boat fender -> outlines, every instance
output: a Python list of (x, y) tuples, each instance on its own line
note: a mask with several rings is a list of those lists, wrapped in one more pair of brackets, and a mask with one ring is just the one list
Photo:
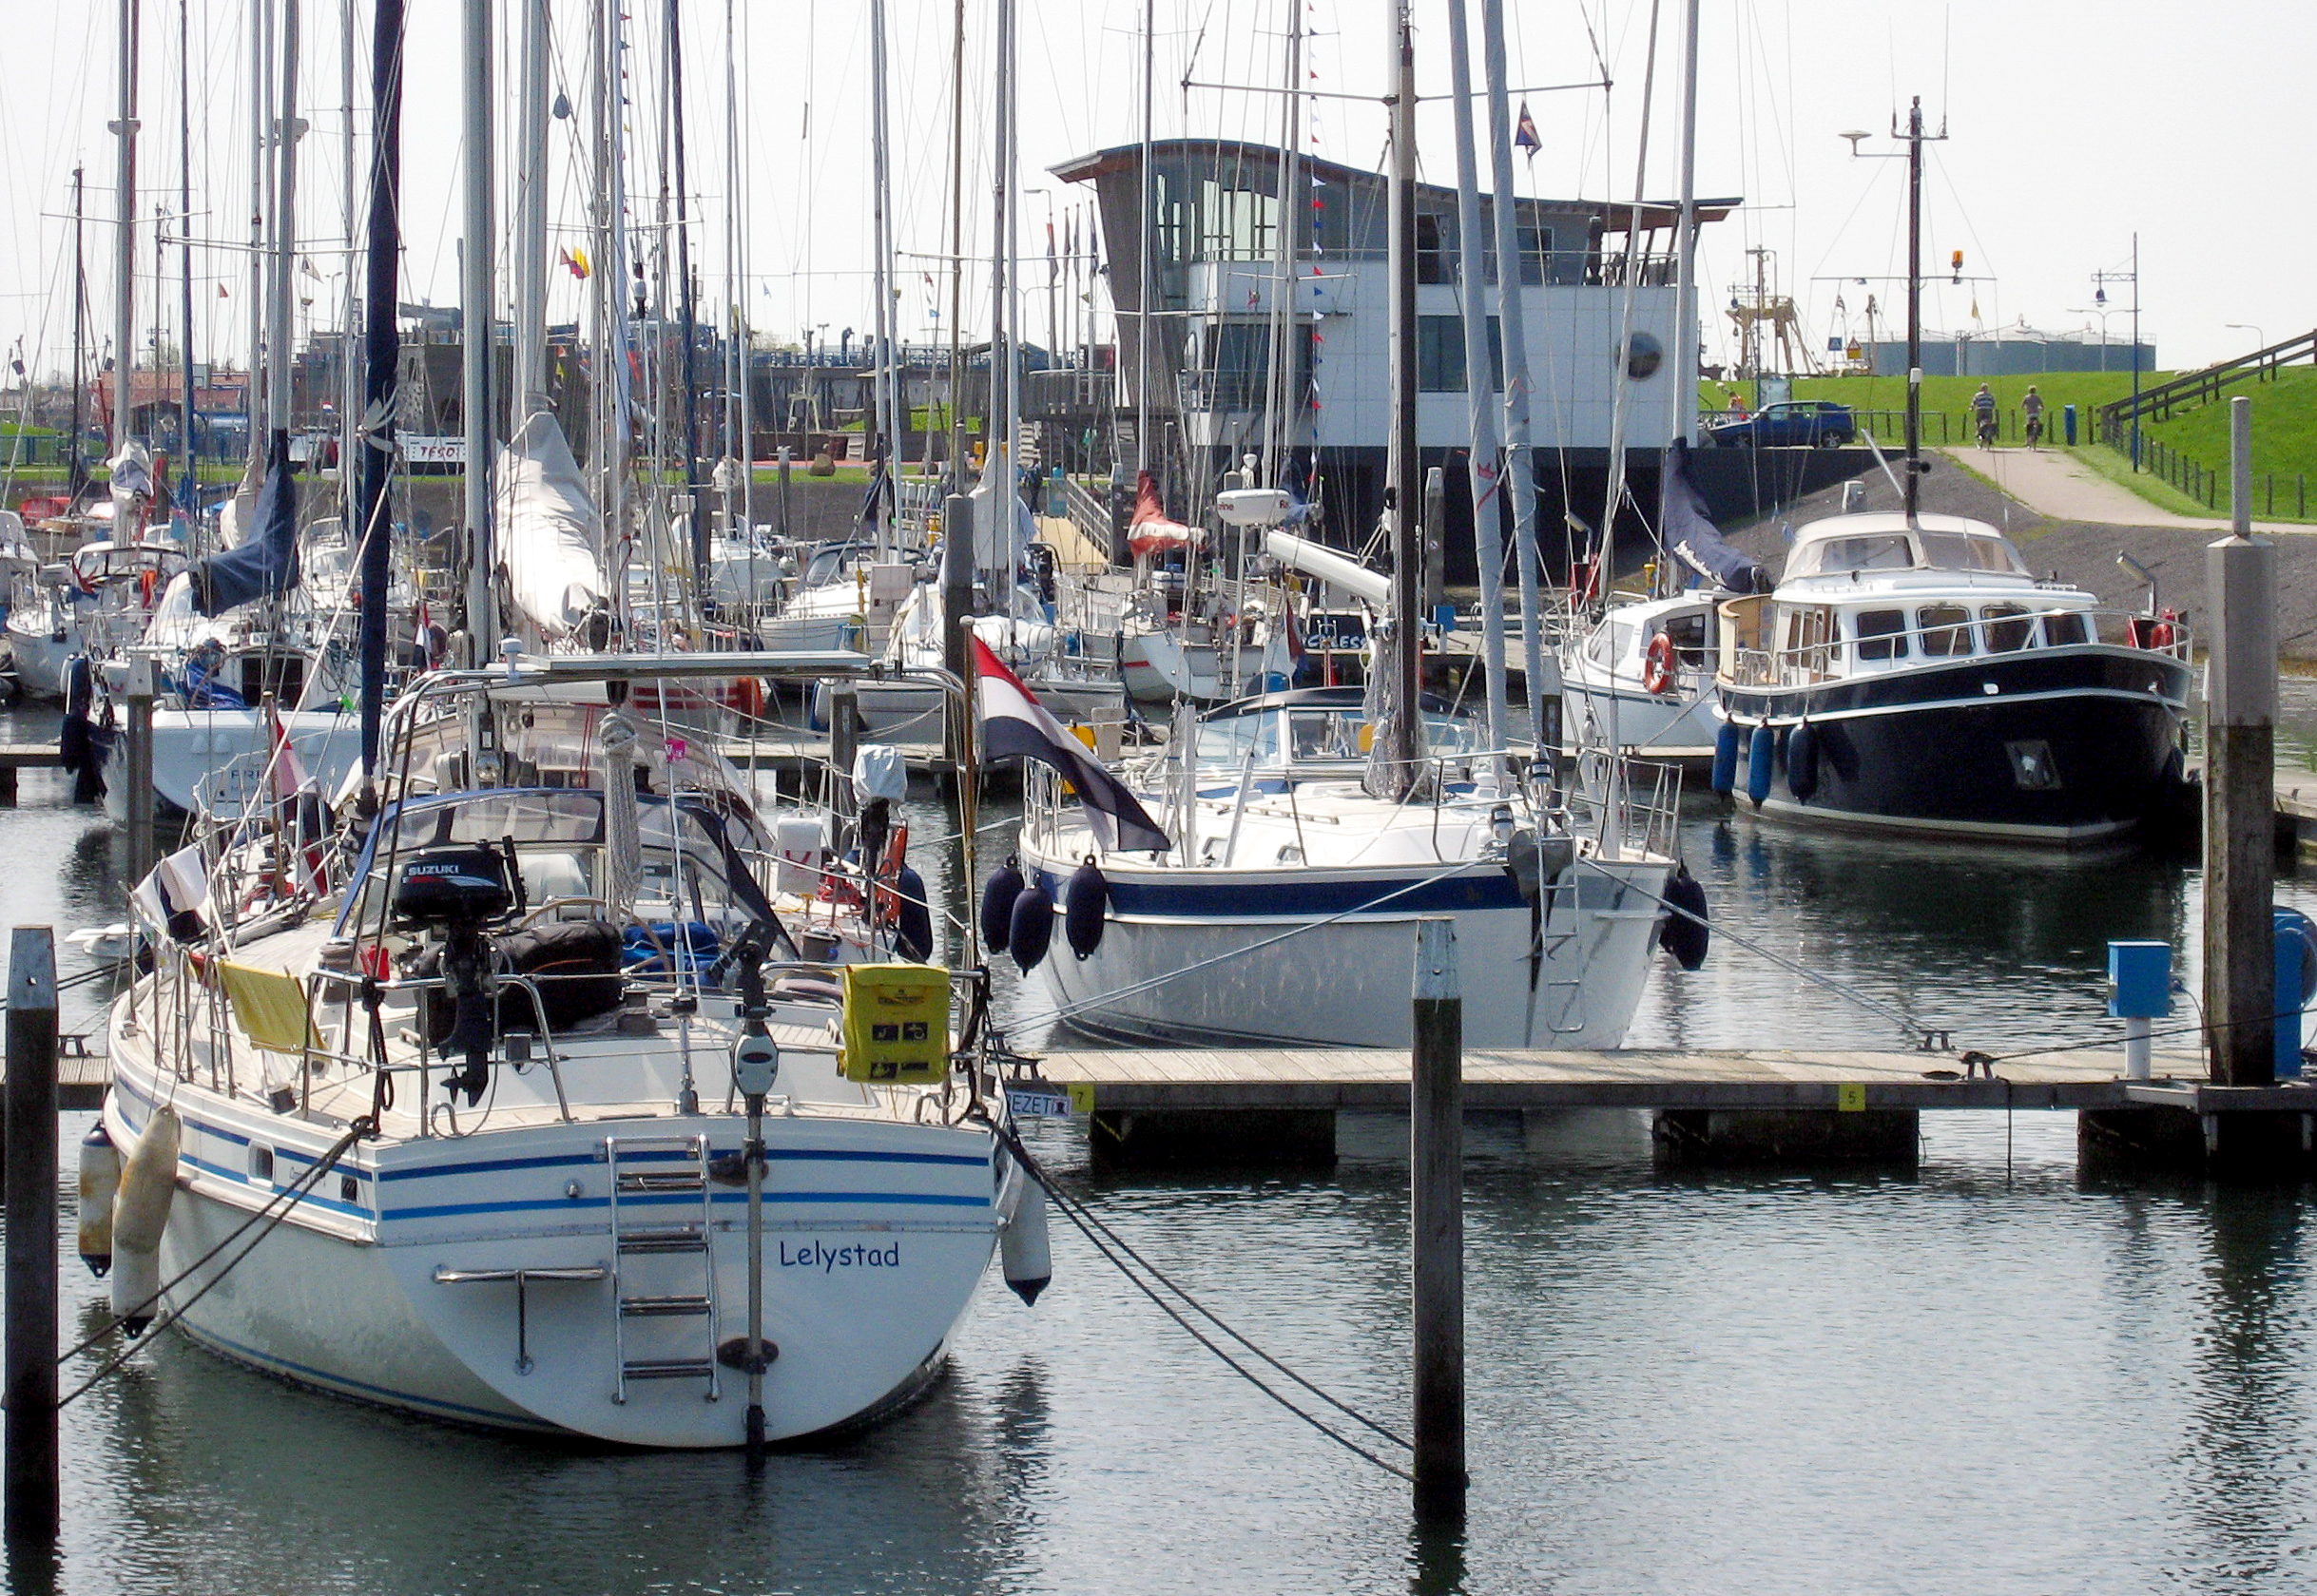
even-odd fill
[(1787, 783), (1797, 802), (1806, 804), (1815, 793), (1818, 778), (1818, 759), (1817, 733), (1806, 721), (1797, 724), (1788, 736), (1786, 750)]
[(1051, 894), (1041, 886), (1030, 885), (1014, 899), (1009, 924), (1007, 944), (1019, 970), (1026, 974), (1043, 961), (1051, 944), (1053, 926), (1053, 903)]
[(893, 888), (898, 900), (895, 924), (898, 950), (905, 959), (920, 962), (929, 959), (933, 950), (933, 931), (926, 885), (920, 873), (911, 866), (903, 865), (893, 875)]
[(1013, 1213), (999, 1233), (1001, 1261), (1006, 1283), (1029, 1305), (1033, 1305), (1037, 1298), (1050, 1283), (1052, 1274), (1049, 1242), (1046, 1196), (1043, 1188), (1024, 1171), (1021, 1189)]
[(1704, 964), (1709, 948), (1710, 929), (1704, 921), (1709, 911), (1703, 888), (1688, 871), (1685, 863), (1680, 865), (1666, 888), (1665, 898), (1670, 909), (1687, 913), (1668, 913), (1659, 931), (1659, 942), (1685, 971), (1697, 971)]
[(1677, 676), (1677, 657), (1674, 644), (1670, 634), (1660, 631), (1651, 638), (1646, 648), (1642, 675), (1642, 686), (1651, 695), (1663, 695), (1672, 687)]
[(1733, 721), (1725, 721), (1717, 732), (1711, 774), (1711, 790), (1718, 796), (1728, 799), (1735, 790), (1739, 751), (1743, 735), (1740, 727)]
[(1025, 882), (1014, 858), (1011, 856), (991, 875), (986, 882), (980, 909), (980, 926), (986, 957), (1006, 952), (1009, 943), (1009, 929), (1014, 904), (1024, 889)]
[(79, 1216), (77, 1242), (78, 1255), (95, 1277), (104, 1278), (111, 1268), (113, 1246), (113, 1208), (121, 1179), (122, 1159), (101, 1118), (81, 1142), (79, 1152)]
[(1099, 948), (1105, 932), (1105, 918), (1110, 900), (1110, 890), (1107, 878), (1090, 854), (1072, 875), (1068, 885), (1065, 905), (1065, 932), (1070, 948), (1080, 961), (1087, 959)]
[(1775, 732), (1766, 723), (1754, 727), (1750, 738), (1747, 790), (1749, 800), (1758, 807), (1769, 797), (1773, 779), (1776, 746)]
[(112, 1236), (114, 1266), (110, 1278), (113, 1313), (130, 1336), (141, 1335), (156, 1315), (161, 1283), (158, 1249), (170, 1213), (178, 1166), (181, 1128), (177, 1111), (165, 1106), (156, 1109), (124, 1166), (114, 1206)]

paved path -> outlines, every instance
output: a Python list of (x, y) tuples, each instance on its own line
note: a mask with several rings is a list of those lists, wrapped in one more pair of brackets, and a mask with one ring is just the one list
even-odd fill
[[(2189, 530), (2229, 530), (2227, 519), (2187, 517), (2171, 513), (2095, 471), (2062, 451), (2001, 448), (1991, 451), (1967, 446), (1945, 448), (1940, 452), (1996, 485), (2039, 514), (2059, 521)], [(2256, 531), (2303, 535), (2317, 529), (2306, 524), (2255, 522)]]

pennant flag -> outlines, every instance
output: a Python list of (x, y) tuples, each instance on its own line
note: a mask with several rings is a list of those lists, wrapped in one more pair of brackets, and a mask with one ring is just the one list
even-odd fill
[(223, 283), (219, 283), (217, 290), (218, 298), (230, 298), (229, 293)]
[(1048, 764), (1072, 784), (1087, 809), (1090, 822), (1106, 850), (1166, 851), (1172, 843), (1129, 789), (1097, 761), (1075, 737), (1069, 733), (977, 636), (973, 642), (985, 750), (991, 760), (1017, 757)]
[(591, 276), (591, 266), (584, 250), (567, 247), (560, 250), (560, 263), (567, 267), (577, 279), (586, 280)]
[(1535, 153), (1541, 149), (1541, 139), (1524, 100), (1520, 107), (1514, 142), (1516, 148), (1526, 150), (1532, 163)]

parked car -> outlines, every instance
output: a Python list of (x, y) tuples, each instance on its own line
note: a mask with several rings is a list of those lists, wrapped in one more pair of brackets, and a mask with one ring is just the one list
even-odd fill
[(1707, 436), (1716, 446), (1790, 447), (1837, 446), (1852, 443), (1858, 434), (1854, 415), (1850, 407), (1825, 400), (1795, 400), (1769, 404), (1754, 414), (1709, 420), (1706, 424)]

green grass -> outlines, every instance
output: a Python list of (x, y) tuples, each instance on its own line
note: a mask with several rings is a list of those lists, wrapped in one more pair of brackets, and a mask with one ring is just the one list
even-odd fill
[[(2143, 442), (2156, 442), (2219, 477), (2217, 504), (2208, 504), (2173, 488), (2153, 471), (2153, 451), (2146, 454), (2153, 469), (2134, 473), (2122, 452), (2093, 443), (2093, 411), (2130, 395), (2133, 384), (2130, 372), (2044, 374), (1986, 379), (2005, 418), (2004, 437), (2017, 436), (2018, 402), (2032, 382), (2045, 400), (2047, 436), (2056, 443), (2062, 435), (2062, 406), (2075, 403), (2079, 412), (2079, 460), (2168, 511), (2203, 518), (2228, 514), (2229, 397), (2241, 394), (2252, 400), (2253, 512), (2260, 519), (2317, 521), (2317, 366), (2284, 369), (2270, 382), (2246, 381), (2224, 391), (2222, 398), (2142, 426)], [(1906, 395), (1902, 375), (1796, 378), (1794, 397), (1833, 400), (1874, 414), (1870, 423), (1886, 448), (1897, 440)], [(1976, 435), (1970, 403), (1981, 378), (1926, 377), (1922, 388), (1926, 443), (1966, 443)], [(1718, 407), (1727, 403), (1727, 384), (1701, 384), (1703, 402)], [(2176, 373), (2142, 374), (2142, 387), (2150, 387)], [(2307, 513), (2301, 512), (2306, 477)], [(1751, 402), (1753, 384), (1742, 386)]]

